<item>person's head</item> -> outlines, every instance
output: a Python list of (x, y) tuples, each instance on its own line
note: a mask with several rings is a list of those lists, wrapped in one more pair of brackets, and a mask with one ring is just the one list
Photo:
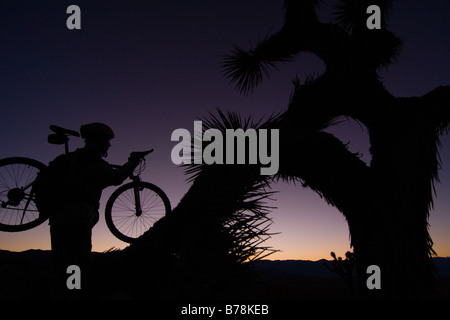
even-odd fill
[(110, 127), (105, 124), (101, 123), (89, 123), (81, 126), (80, 130), (81, 136), (85, 141), (86, 147), (98, 153), (101, 157), (107, 156), (107, 152), (110, 146), (110, 140), (114, 138), (114, 132)]

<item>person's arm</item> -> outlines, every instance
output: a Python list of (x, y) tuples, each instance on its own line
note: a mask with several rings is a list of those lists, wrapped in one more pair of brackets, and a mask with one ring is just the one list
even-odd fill
[(128, 162), (121, 166), (112, 166), (105, 161), (101, 161), (104, 162), (98, 172), (105, 187), (113, 185), (119, 185), (123, 183), (125, 179), (129, 176), (138, 165), (141, 158), (136, 154), (132, 153), (128, 159)]

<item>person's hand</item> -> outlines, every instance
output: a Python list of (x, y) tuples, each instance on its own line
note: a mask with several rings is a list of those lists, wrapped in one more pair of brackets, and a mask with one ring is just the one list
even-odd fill
[(129, 157), (128, 160), (128, 161), (137, 165), (140, 161), (142, 159), (142, 155), (138, 152), (131, 152)]
[(152, 152), (153, 152), (153, 149), (150, 150), (141, 152), (132, 152), (130, 155), (129, 160), (137, 158), (140, 160), (144, 158), (146, 156)]

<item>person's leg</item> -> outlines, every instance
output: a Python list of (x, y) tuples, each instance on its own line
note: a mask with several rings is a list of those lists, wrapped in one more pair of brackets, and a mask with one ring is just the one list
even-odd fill
[(67, 291), (67, 287), (66, 282), (69, 275), (67, 273), (67, 268), (71, 265), (75, 265), (79, 267), (81, 271), (81, 277), (83, 274), (83, 270), (86, 264), (89, 260), (92, 247), (91, 240), (92, 231), (90, 227), (86, 225), (77, 225), (73, 226), (50, 226), (52, 253), (52, 266), (53, 284), (57, 292)]

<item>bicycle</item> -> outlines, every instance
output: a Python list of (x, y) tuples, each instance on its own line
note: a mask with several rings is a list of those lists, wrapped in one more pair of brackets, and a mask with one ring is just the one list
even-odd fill
[[(141, 180), (140, 175), (145, 168), (145, 157), (154, 150), (147, 151), (138, 153), (141, 159), (140, 164), (130, 176), (131, 182), (121, 186), (110, 195), (105, 207), (105, 219), (107, 226), (113, 235), (125, 242), (131, 243), (145, 232), (152, 227), (157, 220), (170, 213), (171, 209), (170, 201), (164, 191), (155, 185)], [(48, 218), (39, 214), (34, 201), (33, 183), (39, 171), (45, 169), (46, 165), (34, 159), (23, 157), (11, 157), (0, 160), (0, 231), (13, 232), (18, 232), (31, 229), (43, 223)], [(54, 132), (47, 137), (50, 144), (60, 145), (64, 144), (65, 154), (69, 152), (69, 137), (80, 137), (79, 132), (52, 125), (49, 129)]]

